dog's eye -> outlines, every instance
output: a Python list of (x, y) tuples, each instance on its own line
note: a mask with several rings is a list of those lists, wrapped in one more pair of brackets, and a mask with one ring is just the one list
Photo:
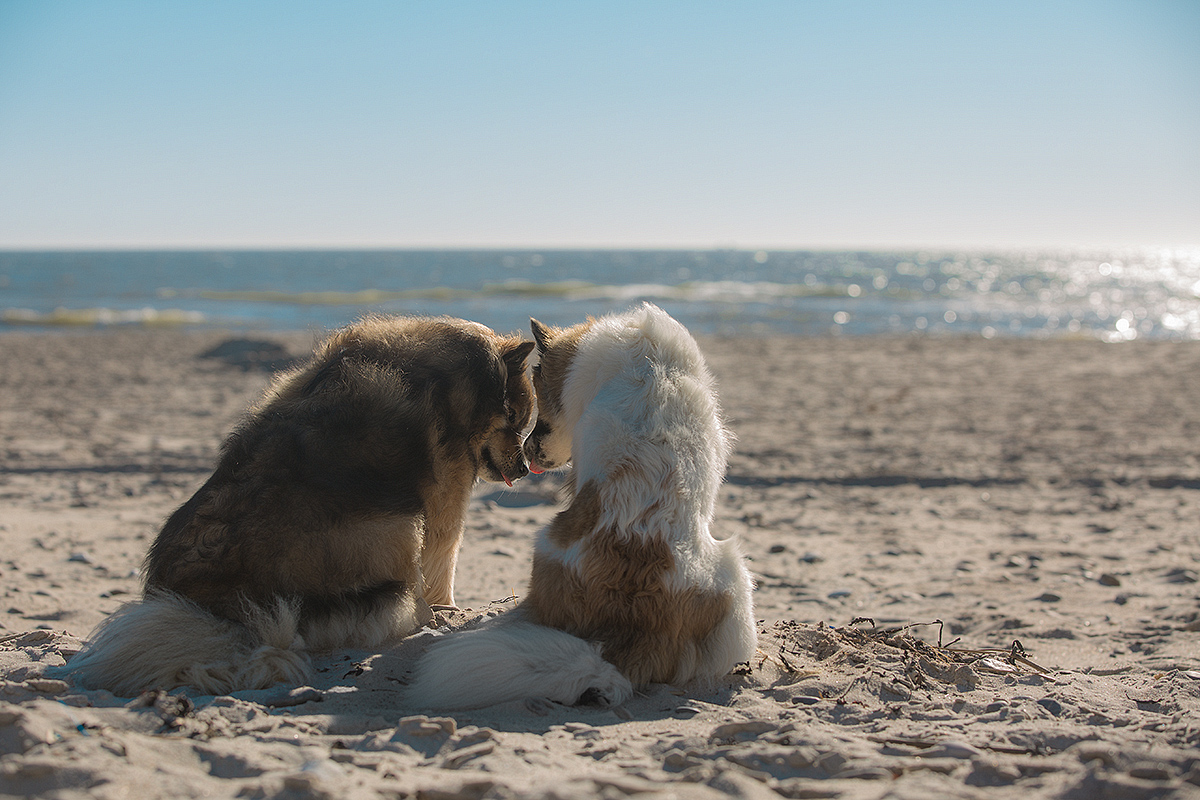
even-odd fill
[(536, 377), (540, 377), (541, 373), (541, 364), (539, 363), (532, 366), (532, 374)]

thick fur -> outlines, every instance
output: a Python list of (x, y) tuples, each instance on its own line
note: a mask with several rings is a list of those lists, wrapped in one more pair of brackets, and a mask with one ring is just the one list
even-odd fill
[[(407, 695), (410, 704), (432, 708), (469, 708), (533, 695), (572, 703), (582, 699), (618, 704), (629, 697), (634, 686), (655, 682), (679, 684), (722, 675), (752, 656), (756, 645), (751, 579), (735, 540), (716, 540), (709, 529), (732, 440), (722, 421), (713, 380), (695, 342), (685, 328), (659, 308), (649, 305), (559, 331), (532, 321), (541, 361), (533, 368), (539, 419), (524, 449), (535, 472), (573, 463), (572, 501), (536, 538), (530, 589), (514, 620), (494, 622), (436, 643), (422, 660)], [(597, 668), (596, 650), (612, 670)]]
[(145, 594), (98, 627), (89, 646), (65, 668), (81, 683), (127, 696), (148, 689), (187, 686), (214, 693), (299, 681), (308, 672), (307, 651), (345, 646), (372, 647), (419, 628), (421, 605), (454, 605), (453, 580), (466, 506), (477, 477), (510, 483), (528, 472), (520, 446), (532, 414), (533, 395), (525, 363), (534, 345), (461, 319), (370, 318), (332, 334), (307, 363), (278, 378), (259, 404), (228, 438), (213, 476), (168, 520), (151, 547), (145, 563)]
[(623, 702), (633, 693), (629, 682), (609, 663), (602, 658), (599, 644), (591, 644), (563, 631), (530, 623), (519, 606), (477, 629), (452, 633), (436, 643), (422, 662), (418, 682), (408, 693), (408, 702), (416, 705), (446, 709), (479, 708), (507, 701), (542, 698), (569, 705), (591, 700), (605, 705)]

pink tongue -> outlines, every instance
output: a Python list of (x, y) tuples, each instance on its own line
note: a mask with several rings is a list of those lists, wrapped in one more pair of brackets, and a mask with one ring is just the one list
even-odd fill
[(505, 475), (502, 474), (505, 483), (510, 487), (514, 486), (513, 485), (512, 481)]
[(531, 461), (529, 467), (529, 471), (534, 474), (543, 474), (544, 471)]

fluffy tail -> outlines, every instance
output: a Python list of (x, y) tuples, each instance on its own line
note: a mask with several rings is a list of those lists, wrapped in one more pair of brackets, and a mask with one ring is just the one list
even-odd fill
[(309, 659), (298, 648), (304, 644), (298, 635), (298, 616), (296, 608), (281, 600), (274, 609), (252, 608), (244, 625), (218, 618), (179, 595), (158, 591), (119, 609), (94, 629), (86, 648), (54, 672), (87, 688), (106, 689), (119, 696), (135, 696), (144, 691), (189, 686), (207, 694), (222, 694), (242, 689), (265, 688), (278, 682), (303, 683), (311, 673)]
[(416, 707), (444, 710), (478, 708), (508, 701), (530, 698), (544, 698), (566, 704), (575, 704), (581, 701), (617, 706), (633, 695), (630, 681), (614, 666), (601, 658), (599, 647), (565, 632), (531, 623), (518, 608), (474, 630), (456, 632), (435, 643), (419, 662), (416, 675), (406, 693), (407, 704)]

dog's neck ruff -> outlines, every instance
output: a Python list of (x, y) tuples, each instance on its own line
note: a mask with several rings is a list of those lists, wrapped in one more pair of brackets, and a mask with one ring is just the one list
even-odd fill
[(659, 309), (649, 304), (630, 312), (598, 319), (581, 338), (563, 388), (563, 423), (571, 428), (575, 490), (591, 479), (597, 482), (604, 496), (601, 526), (623, 535), (662, 536), (683, 529), (707, 528), (730, 448), (730, 438), (721, 421), (712, 380), (696, 342), (682, 325)]

